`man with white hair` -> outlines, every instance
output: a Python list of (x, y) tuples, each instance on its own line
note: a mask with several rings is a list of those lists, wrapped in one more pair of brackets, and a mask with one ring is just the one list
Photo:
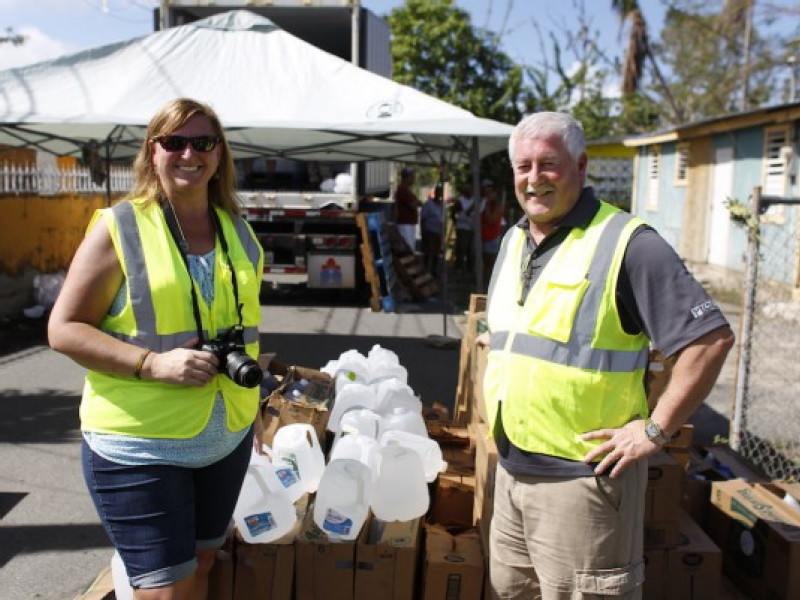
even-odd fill
[[(544, 111), (526, 117), (515, 128), (508, 143), (516, 196), (525, 216), (505, 234), (490, 283), (487, 310), (489, 333), (479, 341), (490, 345), (484, 387), (490, 430), (499, 447), (494, 510), (490, 536), (490, 571), (492, 588), (497, 598), (579, 599), (592, 597), (640, 598), (643, 579), (643, 518), (648, 456), (659, 451), (687, 420), (713, 387), (734, 338), (725, 317), (664, 239), (640, 220), (598, 199), (585, 183), (587, 159), (582, 128), (570, 115)], [(652, 413), (648, 414), (644, 382), (650, 344), (675, 361), (671, 380)]]

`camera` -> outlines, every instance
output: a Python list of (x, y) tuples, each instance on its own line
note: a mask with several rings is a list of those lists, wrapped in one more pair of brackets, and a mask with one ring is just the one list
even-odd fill
[(234, 326), (221, 337), (205, 341), (200, 345), (200, 350), (210, 352), (216, 356), (219, 361), (219, 371), (227, 376), (237, 385), (248, 388), (259, 386), (263, 378), (263, 373), (258, 363), (245, 352), (243, 330), (242, 326)]

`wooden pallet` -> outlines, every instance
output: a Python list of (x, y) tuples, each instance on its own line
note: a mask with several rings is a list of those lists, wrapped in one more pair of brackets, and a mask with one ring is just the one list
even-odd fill
[(486, 309), (487, 296), (480, 294), (471, 294), (470, 299), (466, 326), (461, 339), (461, 350), (454, 411), (454, 422), (463, 425), (468, 424), (472, 419), (473, 380), (472, 373), (476, 363), (475, 357), (476, 353), (476, 339), (478, 335), (478, 320)]
[(437, 282), (426, 269), (420, 256), (415, 254), (407, 254), (406, 256), (394, 256), (394, 267), (401, 282), (408, 291), (410, 296), (416, 300), (424, 300), (438, 293), (439, 289)]

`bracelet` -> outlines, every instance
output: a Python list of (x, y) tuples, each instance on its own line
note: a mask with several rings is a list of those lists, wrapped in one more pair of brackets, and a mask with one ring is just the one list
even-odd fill
[(135, 378), (141, 380), (141, 374), (146, 358), (153, 352), (147, 348), (140, 356), (135, 367), (133, 374)]

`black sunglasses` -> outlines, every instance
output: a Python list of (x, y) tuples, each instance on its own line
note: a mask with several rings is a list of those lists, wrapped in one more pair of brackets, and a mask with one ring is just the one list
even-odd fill
[(176, 135), (162, 135), (151, 138), (151, 141), (159, 143), (163, 149), (169, 152), (177, 152), (184, 151), (189, 143), (196, 152), (209, 152), (215, 149), (220, 140), (215, 136), (204, 135), (191, 137)]

